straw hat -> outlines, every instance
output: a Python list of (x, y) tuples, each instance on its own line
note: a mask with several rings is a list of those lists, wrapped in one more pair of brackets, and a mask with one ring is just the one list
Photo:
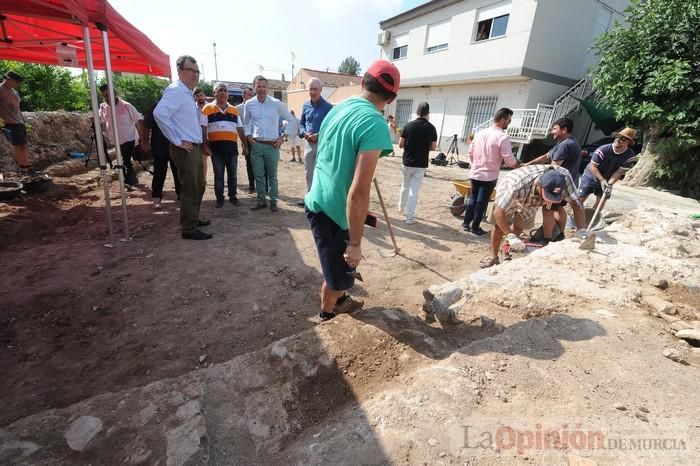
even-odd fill
[(627, 127), (622, 130), (616, 133), (615, 136), (622, 136), (631, 140), (633, 145), (635, 144), (635, 140), (637, 136), (637, 131), (631, 128)]

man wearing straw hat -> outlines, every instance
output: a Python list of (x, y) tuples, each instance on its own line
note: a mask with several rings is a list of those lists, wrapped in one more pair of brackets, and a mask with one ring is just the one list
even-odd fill
[(625, 128), (616, 134), (613, 143), (604, 145), (596, 149), (580, 180), (579, 189), (582, 205), (592, 192), (596, 197), (596, 204), (604, 194), (609, 198), (614, 184), (621, 179), (624, 173), (633, 166), (636, 156), (631, 147), (635, 144), (636, 130), (629, 128)]

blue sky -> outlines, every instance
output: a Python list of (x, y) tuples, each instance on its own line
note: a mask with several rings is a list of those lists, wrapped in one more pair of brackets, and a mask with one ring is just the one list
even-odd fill
[(181, 54), (193, 55), (199, 62), (206, 80), (215, 80), (214, 49), (212, 44), (216, 42), (218, 78), (223, 80), (248, 82), (260, 71), (269, 78), (280, 79), (283, 72), (287, 80), (291, 79), (291, 51), (296, 54), (295, 71), (302, 67), (335, 71), (343, 58), (351, 55), (358, 59), (363, 70), (380, 55), (376, 40), (379, 29), (378, 22), (425, 2), (425, 0), (299, 0), (291, 2), (272, 0), (256, 0), (251, 2), (202, 0), (197, 2), (177, 0), (110, 0), (111, 4), (128, 20), (142, 31), (174, 61)]

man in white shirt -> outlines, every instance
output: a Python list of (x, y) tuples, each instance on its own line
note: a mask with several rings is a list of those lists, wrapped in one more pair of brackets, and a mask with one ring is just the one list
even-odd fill
[(251, 160), (255, 177), (258, 202), (251, 210), (259, 210), (266, 207), (265, 172), (268, 176), (269, 184), (270, 210), (275, 213), (278, 209), (277, 204), (278, 189), (277, 170), (279, 158), (279, 148), (283, 141), (283, 137), (279, 133), (279, 118), (290, 120), (292, 116), (284, 104), (280, 101), (267, 95), (267, 79), (260, 75), (255, 78), (254, 82), (256, 97), (247, 101), (244, 106), (244, 121), (245, 133), (251, 152)]
[(154, 111), (154, 116), (158, 125), (170, 143), (170, 156), (176, 165), (181, 186), (180, 195), (180, 219), (183, 239), (202, 240), (211, 239), (212, 235), (199, 230), (198, 227), (208, 226), (210, 222), (199, 220), (201, 201), (205, 191), (206, 181), (204, 176), (202, 160), (203, 140), (200, 120), (202, 113), (195, 102), (192, 91), (198, 82), (200, 73), (196, 60), (192, 56), (183, 55), (176, 60), (178, 80), (167, 87)]
[[(119, 97), (115, 90), (115, 98), (117, 129), (124, 170), (125, 184), (129, 187), (138, 183), (138, 179), (132, 164), (132, 159), (136, 142), (144, 140), (143, 133), (143, 115), (137, 111), (134, 106), (125, 100)], [(106, 127), (109, 139), (112, 144), (116, 144), (113, 125), (111, 110), (109, 103), (109, 93), (107, 84), (102, 84), (99, 88), (104, 100), (99, 109), (99, 116)]]

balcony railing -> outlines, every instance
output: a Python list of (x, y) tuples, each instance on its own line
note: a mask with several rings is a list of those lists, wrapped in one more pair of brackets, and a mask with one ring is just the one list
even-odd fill
[[(507, 131), (513, 143), (528, 144), (534, 139), (542, 139), (546, 137), (552, 124), (556, 119), (569, 115), (580, 108), (580, 101), (590, 96), (592, 92), (590, 81), (586, 79), (582, 79), (555, 100), (554, 105), (539, 104), (533, 109), (514, 109), (512, 119)], [(491, 125), (492, 120), (488, 119), (473, 129), (473, 134)]]

